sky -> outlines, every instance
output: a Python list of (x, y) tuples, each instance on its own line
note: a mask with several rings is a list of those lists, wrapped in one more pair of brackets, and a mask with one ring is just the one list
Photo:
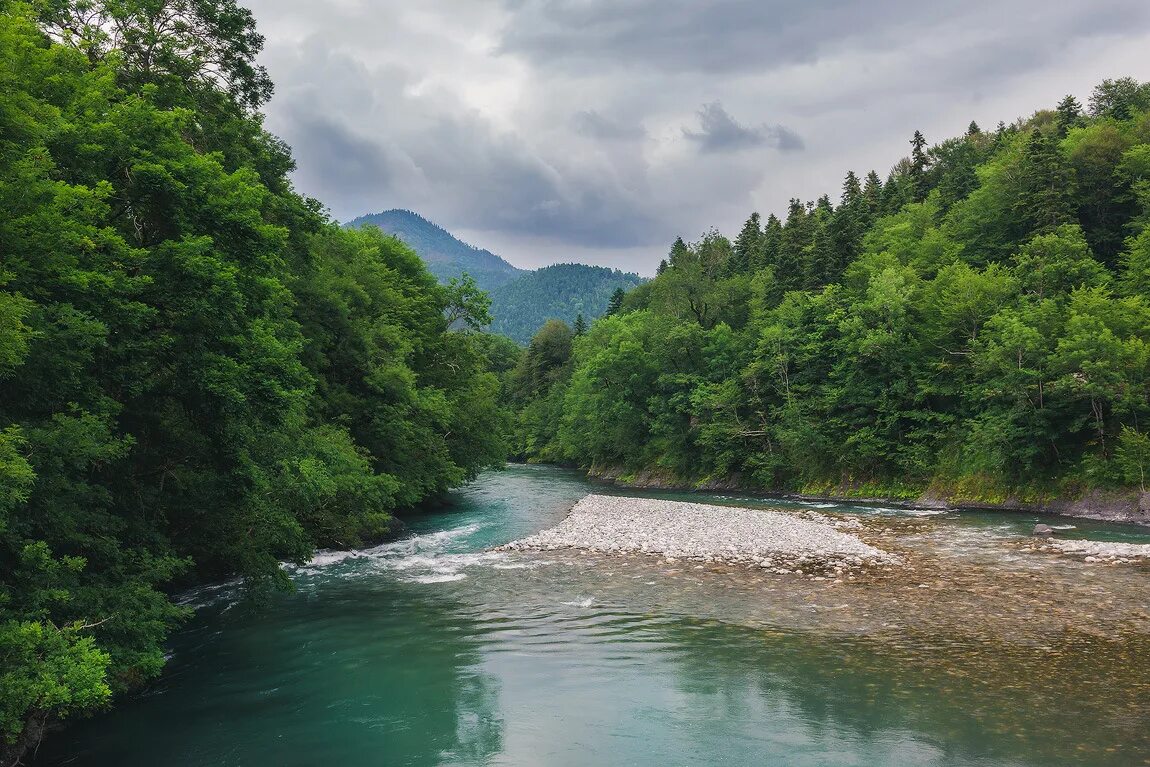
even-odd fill
[(1150, 3), (1140, 0), (884, 0), (879, 4), (832, 0), (373, 0), (246, 0), (267, 40), (261, 60), (277, 84), (265, 125), (294, 148), (297, 189), (324, 202), (339, 221), (396, 207), (414, 210), (469, 242), (527, 269), (571, 260), (651, 274), (678, 235), (693, 241), (713, 227), (733, 237), (751, 211), (784, 213), (789, 198), (837, 197), (846, 171), (886, 173), (906, 153), (915, 128), (933, 142), (962, 133), (972, 119), (987, 129), (1054, 105), (1069, 92), (1085, 104), (1095, 83), (1109, 77), (1150, 78)]

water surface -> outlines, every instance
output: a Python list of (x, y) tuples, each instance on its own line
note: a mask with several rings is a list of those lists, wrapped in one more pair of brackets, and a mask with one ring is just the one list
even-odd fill
[[(821, 767), (888, 765), (1026, 766), (1150, 764), (1150, 644), (1139, 628), (1148, 575), (1137, 567), (1092, 567), (1017, 550), (1038, 516), (984, 513), (934, 515), (824, 504), (791, 504), (832, 515), (853, 515), (934, 552), (938, 562), (961, 561), (976, 569), (1009, 556), (1011, 581), (991, 584), (983, 603), (981, 574), (951, 592), (949, 563), (932, 580), (926, 564), (905, 584), (895, 572), (872, 584), (835, 584), (665, 563), (655, 558), (605, 558), (566, 554), (490, 554), (484, 550), (554, 525), (585, 492), (602, 490), (572, 472), (540, 467), (509, 467), (458, 492), (449, 508), (411, 520), (408, 538), (361, 553), (327, 552), (293, 574), (299, 589), (262, 605), (248, 604), (227, 586), (193, 595), (200, 608), (194, 621), (173, 639), (169, 671), (147, 694), (50, 738), (40, 763), (54, 765), (508, 765), (787, 765)], [(1150, 542), (1144, 529), (1077, 521), (1062, 536)], [(1076, 609), (1112, 600), (1097, 622), (1116, 616), (1106, 630), (1080, 631)], [(711, 495), (709, 501), (772, 507), (786, 504)], [(1026, 587), (1026, 600), (1001, 594)]]

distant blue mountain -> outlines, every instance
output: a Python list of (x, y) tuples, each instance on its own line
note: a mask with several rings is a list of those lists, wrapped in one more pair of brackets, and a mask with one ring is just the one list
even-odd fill
[(493, 321), (490, 330), (526, 344), (546, 320), (556, 318), (571, 324), (580, 313), (589, 322), (605, 312), (612, 293), (619, 287), (628, 290), (644, 282), (638, 275), (604, 267), (579, 264), (558, 264), (531, 271), (519, 269), (489, 251), (466, 244), (442, 228), (411, 211), (395, 209), (363, 216), (348, 223), (348, 227), (373, 225), (405, 242), (421, 257), (441, 284), (466, 272), (491, 296)]
[(393, 209), (384, 212), (362, 216), (348, 223), (348, 227), (373, 225), (403, 241), (419, 254), (433, 274), (443, 283), (466, 272), (471, 275), (482, 289), (489, 291), (512, 280), (525, 273), (498, 256), (486, 250), (480, 249), (463, 242), (442, 228), (419, 215), (407, 210)]

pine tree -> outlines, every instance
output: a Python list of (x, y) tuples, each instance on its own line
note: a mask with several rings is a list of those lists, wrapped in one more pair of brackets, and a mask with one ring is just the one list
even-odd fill
[(961, 139), (952, 139), (944, 142), (931, 150), (936, 164), (932, 173), (936, 178), (936, 188), (938, 192), (940, 205), (939, 212), (943, 215), (958, 202), (964, 199), (979, 186), (979, 181), (976, 170), (979, 154), (977, 144), (969, 134)]
[(1065, 137), (1071, 128), (1076, 126), (1081, 123), (1082, 110), (1082, 106), (1073, 95), (1067, 95), (1058, 105), (1056, 109), (1057, 114), (1056, 121), (1059, 137)]
[(761, 251), (758, 255), (759, 261), (752, 266), (757, 271), (768, 268), (777, 271), (779, 253), (782, 237), (782, 223), (776, 215), (770, 214), (764, 226)]
[(828, 212), (826, 207), (817, 207), (812, 216), (813, 233), (811, 242), (804, 250), (803, 270), (804, 288), (808, 290), (815, 290), (835, 281), (839, 275), (839, 259), (836, 250), (831, 226), (834, 214)]
[(911, 187), (911, 199), (915, 202), (925, 201), (928, 191), (926, 172), (930, 164), (926, 151), (927, 142), (920, 130), (916, 130), (911, 141), (912, 148), (911, 161), (909, 169), (909, 175)]
[(871, 222), (879, 216), (881, 211), (883, 196), (883, 185), (881, 179), (875, 170), (871, 170), (867, 175), (863, 191), (863, 196), (869, 218)]
[[(625, 296), (625, 292), (623, 288), (619, 287), (613, 293), (609, 301), (608, 307), (606, 312), (606, 316), (611, 316), (619, 313), (622, 309)], [(681, 239), (676, 243), (682, 243)]]
[(1011, 132), (1004, 121), (999, 121), (996, 127), (994, 138), (994, 144), (996, 148), (1001, 145), (1001, 144)]
[(1057, 144), (1035, 127), (1023, 155), (1021, 189), (1015, 205), (1016, 210), (1031, 232), (1039, 233), (1052, 231), (1063, 224), (1076, 223), (1072, 205), (1073, 171)]
[(754, 212), (748, 219), (734, 243), (732, 256), (729, 263), (728, 272), (732, 274), (738, 274), (745, 273), (752, 269), (753, 265), (761, 260), (762, 236), (760, 213)]
[(972, 120), (969, 125), (966, 134), (969, 138), (970, 137), (981, 135), (981, 130), (977, 123)]
[(583, 335), (587, 332), (588, 326), (584, 316), (582, 312), (579, 312), (574, 322), (574, 335), (578, 337)]
[(657, 276), (661, 275), (667, 270), (668, 266), (668, 262), (665, 258), (661, 260), (656, 271)]
[(833, 244), (836, 277), (846, 265), (855, 260), (861, 251), (862, 239), (869, 224), (870, 218), (865, 197), (858, 177), (852, 171), (847, 174), (843, 184), (843, 190), (839, 207), (835, 211), (829, 225), (831, 239)]
[(671, 248), (668, 259), (668, 264), (672, 268), (683, 263), (690, 258), (690, 253), (688, 247), (681, 237), (677, 237)]
[(852, 171), (848, 171), (843, 184), (842, 191), (842, 195), (840, 199), (840, 206), (848, 206), (853, 204), (862, 198), (862, 189), (860, 181), (856, 174)]
[(912, 186), (909, 169), (911, 161), (905, 158), (891, 171), (882, 187), (882, 199), (880, 211), (881, 215), (892, 215), (898, 213), (907, 204), (913, 201)]
[(804, 265), (806, 248), (811, 244), (811, 215), (807, 211), (807, 207), (797, 198), (792, 198), (789, 205), (787, 219), (782, 229), (778, 252), (775, 279), (784, 291), (801, 289), (804, 282)]

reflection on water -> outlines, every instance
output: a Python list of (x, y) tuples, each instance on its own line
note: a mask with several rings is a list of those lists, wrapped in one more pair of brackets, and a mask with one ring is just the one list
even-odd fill
[[(45, 764), (122, 765), (698, 765), (1150, 765), (1150, 645), (1135, 606), (1145, 604), (1146, 573), (1132, 567), (1087, 570), (1080, 562), (1018, 554), (1022, 575), (1002, 578), (979, 564), (1010, 548), (1028, 521), (997, 514), (923, 518), (857, 509), (821, 508), (821, 513), (859, 513), (883, 520), (869, 532), (923, 552), (910, 585), (900, 573), (883, 573), (839, 586), (725, 568), (673, 568), (655, 558), (590, 558), (572, 554), (494, 555), (482, 550), (554, 524), (590, 486), (573, 473), (526, 466), (486, 477), (460, 494), (455, 510), (415, 520), (410, 539), (351, 556), (329, 552), (294, 574), (300, 589), (261, 608), (233, 600), (226, 590), (198, 596), (209, 604), (174, 642), (170, 670), (151, 693), (52, 738), (41, 755)], [(1074, 533), (1139, 540), (1138, 530), (1085, 523)], [(1084, 610), (1102, 599), (1106, 631), (1082, 631)]]

